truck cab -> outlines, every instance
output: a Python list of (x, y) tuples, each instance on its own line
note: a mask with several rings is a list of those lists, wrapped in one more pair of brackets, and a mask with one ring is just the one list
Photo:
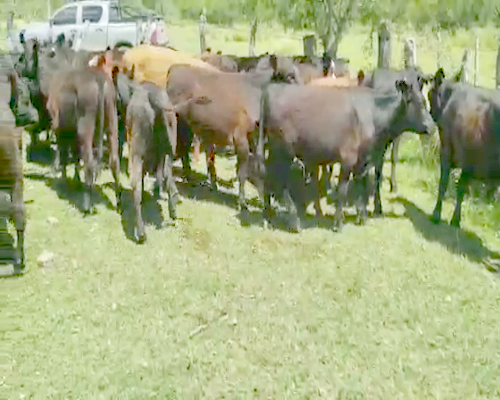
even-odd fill
[(26, 40), (36, 37), (40, 40), (52, 42), (62, 33), (68, 38), (73, 38), (74, 48), (89, 51), (104, 51), (107, 47), (124, 46), (135, 46), (141, 43), (149, 42), (153, 36), (159, 45), (168, 45), (165, 23), (161, 17), (152, 11), (125, 6), (121, 6), (118, 1), (85, 0), (81, 1), (70, 2), (56, 11), (48, 22), (31, 24), (27, 26), (21, 31)]

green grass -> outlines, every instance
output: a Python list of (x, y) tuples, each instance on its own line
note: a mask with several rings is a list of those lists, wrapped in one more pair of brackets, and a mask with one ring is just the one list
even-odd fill
[[(384, 182), (383, 203), (386, 216), (358, 227), (349, 221), (341, 233), (331, 232), (333, 208), (322, 201), (327, 217), (317, 222), (311, 215), (302, 234), (291, 234), (280, 229), (262, 230), (260, 209), (253, 208), (251, 217), (242, 224), (236, 209), (236, 185), (217, 194), (179, 184), (183, 198), (176, 227), (169, 223), (166, 201), (145, 200), (148, 242), (140, 247), (129, 240), (132, 196), (125, 194), (126, 210), (122, 218), (109, 204), (116, 204), (108, 171), (101, 177), (102, 196), (97, 215), (86, 218), (79, 212), (80, 195), (61, 181), (51, 178), (50, 168), (31, 163), (26, 164), (25, 196), (28, 211), (27, 254), (29, 273), (22, 277), (0, 280), (0, 398), (90, 398), (94, 399), (203, 398), (451, 399), (488, 399), (500, 397), (500, 292), (498, 275), (487, 271), (484, 261), (494, 252), (500, 252), (500, 206), (467, 197), (463, 207), (462, 230), (448, 226), (455, 202), (451, 196), (443, 206), (443, 224), (436, 226), (427, 219), (434, 206), (439, 175), (437, 166), (424, 167), (419, 161), (422, 153), (418, 139), (410, 134), (404, 141), (398, 173), (399, 197), (387, 193), (388, 183)], [(274, 51), (290, 54), (301, 52), (301, 35), (270, 28), (260, 31), (257, 52)], [(247, 27), (226, 28), (210, 27), (208, 41), (214, 50), (245, 55)], [(372, 64), (360, 51), (368, 33), (356, 27), (342, 44), (340, 54), (349, 57), (356, 68)], [(170, 26), (173, 42), (180, 49), (194, 54), (199, 50), (196, 24), (189, 22)], [(216, 158), (218, 176), (227, 181), (235, 178), (234, 159)], [(56, 254), (53, 264), (42, 269), (35, 261), (44, 250)], [(431, 52), (419, 54), (419, 59), (433, 71)], [(249, 198), (256, 198), (256, 191), (248, 184)], [(195, 170), (206, 173), (204, 161)], [(59, 224), (50, 224), (49, 217), (57, 218)]]
[[(465, 200), (462, 231), (444, 224), (435, 226), (427, 219), (435, 200), (437, 172), (408, 161), (399, 167), (400, 199), (383, 192), (386, 216), (361, 227), (348, 223), (340, 234), (330, 231), (332, 208), (323, 204), (330, 216), (319, 222), (311, 218), (302, 234), (291, 234), (281, 230), (262, 230), (259, 211), (243, 227), (235, 209), (236, 189), (225, 189), (220, 197), (200, 189), (191, 189), (178, 209), (180, 219), (175, 227), (169, 224), (166, 202), (145, 202), (148, 242), (140, 247), (126, 238), (120, 215), (102, 203), (96, 215), (85, 219), (74, 205), (80, 199), (62, 183), (50, 178), (50, 169), (28, 163), (25, 193), (29, 219), (27, 239), (28, 274), (21, 278), (0, 280), (3, 295), (1, 340), (7, 351), (2, 373), (2, 397), (9, 398), (201, 398), (328, 398), (351, 399), (493, 398), (500, 396), (500, 293), (498, 276), (487, 271), (481, 261), (500, 246), (498, 211)], [(218, 158), (216, 168), (224, 181), (234, 177), (234, 159)], [(34, 261), (44, 249), (57, 255), (52, 266), (40, 269)], [(442, 216), (449, 219), (454, 202), (447, 200)], [(115, 203), (111, 188), (103, 188), (104, 197)], [(153, 224), (162, 218), (168, 225), (158, 230)], [(128, 195), (125, 219), (130, 218), (131, 204)], [(56, 217), (60, 224), (50, 225), (48, 217)], [(107, 172), (101, 182), (112, 182)], [(204, 174), (204, 162), (195, 168)]]

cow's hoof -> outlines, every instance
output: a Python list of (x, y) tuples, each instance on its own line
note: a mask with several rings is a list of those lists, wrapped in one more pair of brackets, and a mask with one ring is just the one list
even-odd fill
[(434, 213), (431, 218), (430, 218), (433, 223), (435, 224), (439, 224), (441, 220), (440, 215), (441, 214), (435, 213)]
[(458, 218), (453, 217), (450, 223), (451, 226), (458, 228), (460, 227), (460, 220), (456, 219)]
[(20, 269), (24, 268), (24, 262), (23, 258), (19, 255), (16, 254), (14, 257), (13, 262), (15, 268), (20, 268)]
[(175, 208), (169, 207), (169, 213), (170, 219), (175, 221), (177, 218), (177, 212)]
[(23, 264), (15, 264), (13, 270), (13, 275), (16, 276), (23, 275), (27, 273), (28, 272), (28, 268)]
[(264, 219), (262, 225), (262, 226), (264, 230), (268, 230), (269, 228), (269, 221), (266, 219)]
[(290, 232), (296, 233), (300, 233), (301, 230), (300, 223), (299, 219), (296, 219), (296, 220), (289, 223), (289, 227), (288, 227)]
[(337, 232), (337, 233), (342, 231), (343, 227), (343, 222), (340, 222), (338, 221), (334, 223), (333, 228), (332, 227), (333, 232)]
[(143, 232), (139, 234), (136, 234), (136, 240), (137, 244), (144, 244), (146, 242), (147, 238), (145, 232)]
[(356, 222), (357, 225), (362, 226), (366, 224), (366, 217), (362, 216), (358, 216)]

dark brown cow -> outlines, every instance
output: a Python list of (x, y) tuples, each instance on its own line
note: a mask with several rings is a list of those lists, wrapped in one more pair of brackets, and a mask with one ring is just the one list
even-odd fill
[(22, 130), (7, 126), (0, 126), (0, 192), (5, 192), (9, 194), (11, 198), (11, 206), (6, 210), (0, 209), (0, 217), (12, 217), (17, 233), (17, 245), (16, 254), (14, 262), (17, 270), (24, 268), (25, 259), (24, 252), (25, 208), (23, 194), (23, 175), (22, 158), (21, 154), (22, 150)]
[[(214, 152), (215, 146), (234, 146), (238, 159), (239, 197), (239, 205), (241, 209), (246, 209), (244, 185), (250, 174), (250, 153), (251, 135), (256, 129), (259, 118), (259, 104), (262, 85), (273, 79), (289, 79), (289, 76), (276, 74), (273, 69), (258, 73), (218, 73), (187, 65), (177, 64), (169, 69), (167, 81), (167, 90), (169, 97), (175, 106), (192, 98), (203, 97), (210, 99), (208, 103), (192, 102), (187, 106), (177, 111), (179, 118), (179, 124), (184, 123), (190, 127), (195, 137), (199, 137), (206, 151), (209, 180), (212, 188), (216, 190), (216, 177), (214, 161)], [(185, 155), (188, 152), (184, 149), (184, 168), (189, 174), (189, 162)], [(179, 142), (189, 143), (188, 150), (191, 140), (180, 137), (188, 134), (180, 132)]]
[[(277, 192), (283, 188), (283, 195), (293, 219), (290, 228), (295, 231), (301, 229), (296, 206), (290, 196), (290, 167), (292, 160), (296, 157), (302, 160), (307, 170), (314, 173), (318, 166), (341, 162), (341, 167), (335, 223), (337, 228), (341, 228), (343, 221), (343, 207), (347, 194), (348, 183), (351, 172), (362, 180), (364, 191), (360, 214), (360, 222), (365, 221), (367, 197), (366, 189), (367, 165), (371, 162), (376, 163), (383, 155), (388, 141), (405, 130), (426, 133), (430, 132), (434, 124), (430, 115), (426, 109), (423, 97), (420, 91), (404, 81), (397, 81), (397, 94), (381, 94), (367, 88), (337, 88), (271, 84), (264, 90), (261, 103), (261, 114), (259, 140), (257, 157), (261, 165), (260, 171), (266, 174), (264, 219), (269, 219), (271, 192)], [(268, 139), (269, 155), (264, 168), (264, 139)]]
[(147, 172), (154, 173), (156, 178), (155, 191), (156, 198), (160, 196), (160, 189), (164, 182), (169, 195), (169, 212), (172, 219), (176, 219), (176, 206), (179, 196), (172, 173), (172, 161), (175, 154), (177, 134), (176, 115), (173, 107), (165, 91), (158, 88), (153, 84), (146, 83), (141, 85), (135, 85), (133, 94), (127, 106), (126, 117), (127, 141), (129, 145), (129, 173), (131, 180), (134, 196), (135, 218), (135, 235), (138, 242), (143, 243), (146, 239), (142, 214), (142, 199), (144, 174)]
[(432, 219), (437, 223), (441, 218), (442, 201), (448, 185), (450, 168), (461, 168), (461, 174), (457, 187), (457, 198), (456, 207), (451, 222), (452, 226), (459, 226), (461, 218), (461, 204), (464, 198), (467, 186), (471, 179), (500, 182), (500, 91), (488, 90), (445, 80), (444, 72), (441, 68), (435, 75), (433, 87), (429, 93), (429, 98), (431, 105), (431, 112), (439, 127), (441, 143), (441, 173), (438, 197)]
[[(381, 68), (376, 70), (372, 74), (362, 75), (358, 74), (358, 78), (360, 86), (365, 86), (373, 89), (380, 93), (395, 93), (395, 83), (402, 79), (404, 79), (411, 84), (414, 88), (418, 89), (422, 92), (424, 85), (429, 78), (417, 69), (408, 69), (399, 71)], [(391, 167), (390, 188), (391, 192), (397, 192), (396, 166), (398, 161), (399, 146), (401, 135), (394, 137), (387, 145), (393, 144), (392, 148)], [(379, 216), (382, 215), (382, 207), (380, 199), (380, 188), (382, 181), (383, 157), (377, 166), (375, 164), (375, 215)]]
[[(79, 159), (84, 160), (86, 190), (84, 196), (84, 212), (94, 213), (92, 196), (94, 181), (97, 180), (98, 171), (97, 167), (102, 160), (104, 127), (107, 127), (108, 139), (110, 146), (109, 162), (115, 181), (115, 190), (118, 208), (120, 204), (120, 183), (119, 179), (120, 167), (118, 152), (118, 127), (115, 89), (112, 80), (104, 73), (86, 69), (82, 70), (71, 70), (60, 74), (57, 80), (52, 81), (49, 90), (47, 106), (51, 116), (52, 126), (55, 132), (62, 166), (63, 178), (65, 178), (68, 153), (70, 148), (77, 157), (75, 164), (75, 179), (79, 180)], [(94, 145), (96, 149), (96, 156), (94, 156)]]

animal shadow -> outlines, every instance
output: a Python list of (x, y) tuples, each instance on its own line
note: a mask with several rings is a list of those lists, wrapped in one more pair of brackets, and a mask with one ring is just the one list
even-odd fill
[[(189, 177), (187, 177), (183, 169), (177, 166), (173, 166), (172, 169), (173, 175), (180, 178), (189, 183), (193, 185), (208, 185), (208, 175), (191, 169)], [(221, 179), (220, 177), (217, 177), (217, 184), (218, 186), (230, 189), (234, 188), (234, 182), (238, 180), (235, 178), (228, 180)]]
[[(165, 225), (162, 210), (162, 206), (157, 199), (150, 193), (144, 190), (142, 198), (142, 217), (145, 225), (154, 225), (158, 229), (162, 229)], [(134, 207), (133, 192), (128, 189), (123, 189), (121, 195), (122, 212), (121, 219), (123, 230), (126, 236), (129, 240), (136, 241), (134, 234), (135, 220), (135, 212)]]
[[(207, 185), (196, 185), (191, 182), (177, 182), (176, 185), (181, 195), (184, 197), (195, 200), (201, 200), (238, 209), (238, 195), (222, 190), (220, 186), (217, 190), (213, 190)], [(247, 205), (255, 207), (259, 207), (259, 202), (257, 198), (247, 199)]]
[(397, 201), (405, 207), (407, 217), (411, 220), (415, 228), (424, 235), (427, 240), (438, 242), (447, 247), (450, 252), (467, 257), (471, 261), (485, 264), (491, 270), (496, 271), (500, 266), (500, 254), (490, 250), (484, 245), (482, 240), (474, 233), (465, 231), (459, 228), (453, 227), (445, 223), (435, 224), (431, 221), (430, 216), (428, 215), (413, 203), (405, 198), (397, 197), (391, 201)]
[[(59, 198), (67, 201), (80, 211), (83, 215), (85, 213), (83, 207), (83, 202), (84, 184), (74, 181), (74, 179), (70, 177), (66, 180), (62, 178), (53, 178), (42, 174), (34, 173), (30, 173), (25, 175), (25, 178), (44, 182), (50, 188), (56, 192)], [(95, 185), (93, 191), (93, 205), (104, 204), (108, 210), (115, 210), (115, 207), (103, 192), (102, 189), (106, 184), (101, 185)]]
[(55, 151), (50, 147), (51, 141), (46, 141), (44, 142), (39, 142), (35, 145), (29, 144), (26, 148), (26, 153), (27, 161), (35, 163), (44, 166), (51, 166), (55, 158)]

